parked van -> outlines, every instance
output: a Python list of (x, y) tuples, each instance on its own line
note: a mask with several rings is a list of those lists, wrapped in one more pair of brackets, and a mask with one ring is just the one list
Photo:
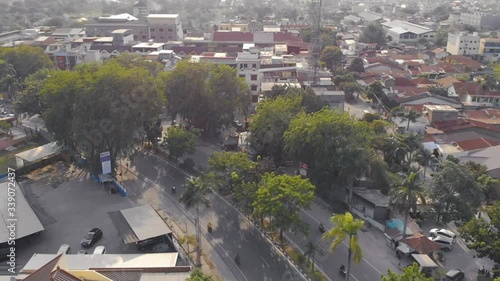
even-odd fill
[(106, 252), (106, 250), (104, 246), (97, 246), (94, 251), (93, 254), (105, 254)]
[(61, 245), (57, 253), (58, 254), (63, 254), (61, 253), (67, 254), (71, 254), (71, 249), (69, 245), (65, 244), (64, 244), (62, 245)]
[(441, 249), (450, 251), (453, 250), (453, 239), (448, 238), (448, 237), (441, 236), (437, 235), (439, 236), (429, 238), (429, 239), (437, 244), (441, 247)]

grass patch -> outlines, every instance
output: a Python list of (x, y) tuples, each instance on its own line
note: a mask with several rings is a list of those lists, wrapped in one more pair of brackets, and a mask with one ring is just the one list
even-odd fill
[(312, 267), (312, 263), (311, 261), (307, 261), (307, 258), (299, 251), (294, 247), (290, 245), (284, 245), (283, 249), (290, 257), (294, 262), (300, 266), (313, 281), (328, 281), (328, 278), (320, 271), (316, 269), (316, 264), (315, 266), (315, 270), (313, 271)]
[(15, 154), (34, 148), (39, 146), (41, 144), (30, 142), (24, 142), (15, 146), (16, 150), (10, 151), (4, 150), (0, 152), (0, 174), (6, 173), (9, 167), (12, 168), (16, 168), (16, 163)]

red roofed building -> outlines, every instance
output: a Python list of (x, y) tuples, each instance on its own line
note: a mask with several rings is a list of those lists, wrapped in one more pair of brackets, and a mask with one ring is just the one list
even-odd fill
[(495, 146), (500, 144), (500, 142), (495, 140), (480, 138), (474, 138), (476, 139), (472, 139), (456, 142), (456, 145), (462, 149), (464, 151), (468, 151), (485, 148)]
[(462, 55), (451, 55), (446, 58), (445, 61), (452, 64), (456, 65), (460, 65), (464, 67), (464, 70), (473, 71), (477, 71), (481, 69), (483, 65), (481, 63), (470, 58)]

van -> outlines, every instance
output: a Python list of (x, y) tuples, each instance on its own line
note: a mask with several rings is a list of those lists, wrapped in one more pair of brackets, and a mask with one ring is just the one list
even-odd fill
[(97, 246), (94, 251), (93, 254), (105, 254), (106, 252), (106, 250), (104, 246)]
[(440, 237), (439, 235), (435, 237), (431, 237), (430, 240), (434, 242), (440, 246), (442, 250), (447, 250), (449, 251), (453, 250), (453, 240), (447, 237), (441, 236)]
[(63, 254), (61, 253), (67, 254), (71, 254), (71, 247), (69, 245), (65, 244), (64, 244), (62, 245), (61, 245), (57, 253), (58, 254)]

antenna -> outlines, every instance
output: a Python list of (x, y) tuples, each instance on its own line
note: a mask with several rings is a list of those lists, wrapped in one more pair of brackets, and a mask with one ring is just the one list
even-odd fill
[(312, 85), (318, 85), (320, 80), (318, 71), (320, 67), (321, 43), (321, 12), (322, 0), (312, 0), (311, 6), (312, 26), (313, 30), (312, 35), (312, 49), (310, 53), (310, 61), (309, 63), (312, 68), (313, 75), (312, 80)]

